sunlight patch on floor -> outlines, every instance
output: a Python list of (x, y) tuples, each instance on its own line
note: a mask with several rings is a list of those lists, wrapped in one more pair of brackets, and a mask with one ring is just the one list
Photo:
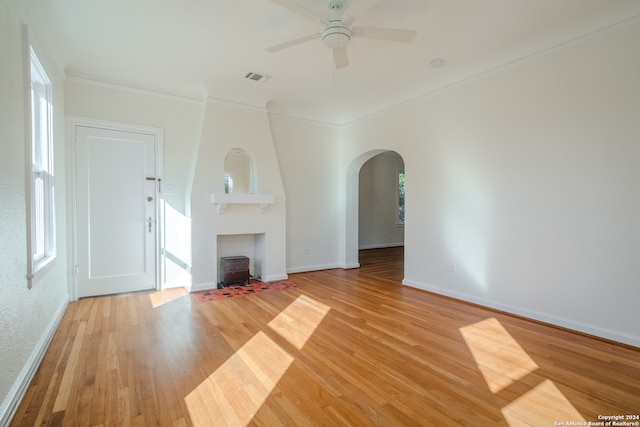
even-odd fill
[(496, 318), (490, 318), (461, 328), (459, 329), (473, 356), (475, 361), (491, 392), (497, 393), (537, 369), (537, 365), (526, 352), (508, 332)]
[[(460, 328), (461, 333), (474, 358), (479, 369), (492, 392), (497, 393), (538, 369), (537, 365), (528, 354), (508, 332), (496, 318), (489, 318), (482, 321)], [(546, 425), (550, 426), (569, 421), (576, 422), (585, 421), (583, 417), (551, 380), (545, 379), (541, 383), (512, 401), (501, 409), (503, 416), (510, 427)]]
[(295, 359), (267, 336), (264, 332), (260, 331), (247, 342), (222, 365), (184, 399), (194, 426), (247, 426), (266, 400), (280, 379)]
[(185, 288), (181, 287), (175, 288), (169, 288), (162, 291), (153, 292), (149, 296), (149, 298), (153, 308), (157, 308), (165, 304), (169, 303), (182, 297), (188, 294), (188, 292)]
[(300, 296), (276, 316), (268, 325), (270, 327), (298, 349), (302, 349), (330, 309), (330, 307), (304, 295)]
[[(259, 331), (184, 399), (194, 426), (244, 426), (248, 425), (269, 396), (294, 360), (292, 356), (271, 339), (263, 331)], [(331, 308), (305, 295), (301, 295), (284, 309), (269, 323), (270, 327), (297, 348), (301, 350)]]
[(555, 385), (551, 380), (546, 379), (537, 386), (501, 409), (505, 419), (510, 427), (540, 425), (553, 426), (555, 422), (582, 422), (586, 421), (571, 403)]

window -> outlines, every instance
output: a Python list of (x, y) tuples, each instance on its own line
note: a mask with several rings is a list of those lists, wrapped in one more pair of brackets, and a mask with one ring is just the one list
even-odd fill
[(404, 224), (405, 218), (405, 172), (398, 172), (398, 190), (397, 219), (397, 224)]
[(232, 176), (228, 173), (225, 173), (224, 178), (225, 194), (229, 194), (233, 193), (233, 180)]
[(30, 53), (30, 112), (31, 130), (30, 153), (31, 162), (30, 179), (30, 192), (28, 212), (30, 212), (30, 268), (29, 279), (40, 269), (55, 257), (54, 182), (52, 136), (52, 85), (32, 47)]

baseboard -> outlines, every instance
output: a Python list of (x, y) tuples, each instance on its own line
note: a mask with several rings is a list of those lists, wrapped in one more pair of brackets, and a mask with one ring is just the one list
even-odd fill
[(287, 269), (287, 273), (299, 273), (324, 270), (339, 268), (342, 268), (342, 266), (338, 264), (322, 264), (320, 265), (315, 265), (296, 267)]
[(493, 301), (475, 297), (470, 295), (438, 287), (433, 286), (407, 279), (403, 279), (402, 283), (408, 286), (479, 305), (504, 312), (567, 329), (605, 339), (640, 348), (640, 337), (636, 336), (565, 318), (551, 314), (512, 305), (497, 303)]
[(286, 274), (280, 274), (278, 275), (271, 275), (261, 278), (262, 281), (266, 282), (270, 282), (282, 280), (286, 280), (288, 279), (288, 275)]
[(217, 283), (213, 282), (204, 282), (206, 283), (192, 284), (189, 290), (191, 292), (198, 292), (213, 289), (217, 289)]
[(404, 246), (404, 242), (399, 242), (397, 243), (390, 243), (372, 244), (359, 246), (358, 250), (379, 249), (399, 247), (400, 247)]
[[(198, 292), (213, 289), (217, 289), (217, 283), (211, 282), (203, 282), (205, 283), (192, 284), (188, 292)], [(287, 274), (281, 274), (279, 275), (273, 275), (262, 277), (259, 279), (265, 282), (269, 282), (289, 279)]]
[(65, 312), (69, 302), (69, 298), (67, 296), (58, 309), (42, 335), (10, 390), (0, 408), (0, 426), (7, 426), (13, 417), (20, 403), (23, 398), (32, 379), (39, 366)]

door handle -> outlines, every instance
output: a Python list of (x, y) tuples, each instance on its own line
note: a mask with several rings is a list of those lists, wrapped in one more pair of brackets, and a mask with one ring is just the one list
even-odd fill
[(148, 221), (149, 233), (151, 233), (152, 229), (153, 220), (151, 216), (149, 216)]

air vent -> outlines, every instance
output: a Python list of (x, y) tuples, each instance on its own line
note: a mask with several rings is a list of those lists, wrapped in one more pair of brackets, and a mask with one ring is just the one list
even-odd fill
[(245, 75), (245, 78), (251, 80), (255, 81), (264, 82), (268, 81), (271, 77), (271, 76), (263, 74), (253, 73), (255, 72), (250, 72)]

